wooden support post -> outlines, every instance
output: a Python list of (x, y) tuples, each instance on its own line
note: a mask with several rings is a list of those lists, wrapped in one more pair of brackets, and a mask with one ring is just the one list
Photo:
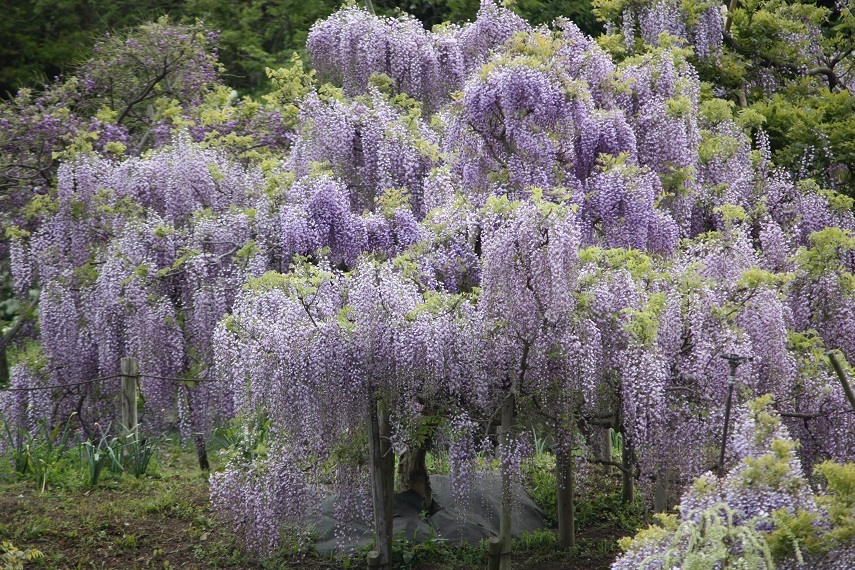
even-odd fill
[(10, 384), (10, 375), (9, 371), (6, 347), (6, 343), (0, 343), (0, 386), (4, 387), (8, 387)]
[(726, 20), (725, 25), (725, 33), (729, 34), (731, 29), (732, 21), (733, 14), (738, 5), (738, 0), (730, 0), (727, 12)]
[(664, 468), (659, 468), (656, 473), (656, 478), (654, 484), (654, 513), (665, 513), (668, 509), (669, 484), (667, 473)]
[(380, 554), (377, 550), (373, 550), (368, 552), (367, 557), (367, 568), (380, 568)]
[[(558, 435), (559, 440), (556, 450), (557, 509), (558, 525), (558, 548), (571, 548), (575, 546), (575, 507), (574, 503), (575, 483), (574, 461), (572, 451), (572, 431), (566, 431), (559, 427)], [(569, 425), (573, 426), (572, 417)], [(560, 440), (566, 440), (566, 445)]]
[(736, 383), (736, 374), (738, 367), (743, 363), (754, 359), (751, 357), (742, 357), (735, 353), (727, 353), (719, 356), (728, 361), (729, 366), (728, 391), (725, 406), (725, 412), (720, 454), (717, 471), (717, 478), (723, 478), (725, 471), (725, 457), (733, 395), (734, 388)]
[(138, 412), (137, 405), (139, 388), (138, 387), (138, 379), (139, 371), (138, 362), (135, 357), (123, 357), (120, 361), (122, 421), (125, 437), (129, 437), (138, 438)]
[(376, 567), (386, 569), (390, 567), (393, 537), (394, 468), (394, 454), (391, 448), (391, 427), (388, 420), (388, 412), (376, 395), (372, 394), (369, 397), (368, 424), (369, 430), (369, 462), (376, 541), (375, 546), (378, 557)]
[(497, 537), (491, 537), (488, 542), (488, 570), (499, 570), (501, 555), (501, 551), (502, 547), (500, 539)]
[[(499, 538), (501, 543), (501, 549), (499, 565), (499, 570), (511, 570), (512, 530), (512, 508), (513, 492), (511, 476), (507, 466), (503, 463), (501, 470), (501, 493), (500, 526)], [(499, 442), (502, 453), (507, 453), (506, 447), (510, 444), (511, 434), (514, 424), (515, 396), (513, 390), (503, 404), (501, 415), (501, 431), (499, 435)]]
[(725, 473), (725, 468), (724, 466), (728, 433), (732, 404), (732, 400), (735, 383), (735, 370), (733, 370), (729, 379), (728, 390), (725, 408), (724, 424), (717, 473), (717, 478), (723, 478)]

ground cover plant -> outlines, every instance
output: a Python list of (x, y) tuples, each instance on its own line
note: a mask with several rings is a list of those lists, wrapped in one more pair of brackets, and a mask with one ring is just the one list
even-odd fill
[[(312, 550), (314, 520), (324, 499), (333, 496), (339, 550), (353, 554), (356, 521), (372, 520), (375, 555), (381, 566), (451, 555), (439, 535), (415, 546), (393, 532), (394, 492), (412, 491), (432, 510), (430, 457), (448, 473), (455, 502), (465, 506), (482, 472), (497, 471), (501, 480), (498, 553), (502, 569), (511, 565), (513, 548), (532, 549), (561, 567), (590, 552), (594, 505), (616, 516), (597, 549), (613, 558), (615, 538), (636, 530), (645, 510), (681, 509), (631, 542), (616, 568), (731, 567), (741, 558), (761, 567), (835, 568), (848, 562), (853, 512), (846, 491), (855, 452), (855, 225), (849, 144), (839, 136), (852, 122), (852, 14), (847, 5), (756, 3), (594, 3), (606, 32), (595, 40), (566, 18), (535, 27), (506, 7), (484, 0), (473, 22), (425, 28), (406, 14), (389, 18), (352, 4), (317, 22), (307, 34), (307, 58), (267, 72), (273, 90), (263, 98), (237, 97), (223, 83), (212, 32), (163, 20), (104, 40), (75, 75), (3, 102), (0, 175), (4, 189), (4, 254), (13, 292), (1, 349), (12, 365), (0, 401), (4, 436), (0, 444), (18, 478), (32, 478), (42, 493), (77, 475), (96, 493), (113, 479), (144, 487), (155, 450), (166, 435), (194, 444), (199, 469), (211, 476), (196, 510), (225, 524), (246, 560), (273, 561)], [(515, 489), (527, 486), (555, 523), (557, 531), (512, 539)], [(120, 426), (128, 378), (139, 385), (139, 425)], [(754, 33), (787, 39), (788, 48), (757, 42)], [(121, 367), (126, 357), (137, 359), (138, 373)]]

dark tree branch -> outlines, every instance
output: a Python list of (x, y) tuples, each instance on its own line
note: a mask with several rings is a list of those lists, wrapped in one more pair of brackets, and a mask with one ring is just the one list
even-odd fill
[(624, 473), (629, 473), (630, 471), (621, 464), (613, 461), (597, 459), (588, 460), (593, 463), (605, 465), (617, 468), (620, 471)]
[(820, 66), (815, 68), (808, 70), (806, 74), (808, 76), (812, 76), (825, 75), (828, 81), (829, 85), (829, 89), (833, 90), (833, 89), (839, 85), (839, 81), (836, 75), (830, 67)]
[(855, 412), (855, 395), (843, 369), (837, 357), (836, 353), (832, 351), (828, 351), (827, 354), (836, 373), (842, 385), (846, 397)]
[(803, 419), (814, 419), (821, 416), (823, 414), (815, 413), (810, 413), (788, 412), (779, 412), (779, 415), (783, 417), (787, 417)]

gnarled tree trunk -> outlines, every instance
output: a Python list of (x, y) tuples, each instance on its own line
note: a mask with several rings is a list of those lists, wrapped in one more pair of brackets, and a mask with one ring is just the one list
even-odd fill
[(412, 490), (419, 494), (422, 498), (427, 509), (431, 507), (433, 501), (430, 480), (427, 472), (426, 461), (426, 457), (427, 451), (425, 446), (411, 446), (399, 456), (398, 473), (398, 490), (403, 491)]
[(622, 433), (622, 440), (622, 503), (627, 504), (633, 502), (635, 498), (634, 471), (631, 448), (630, 447), (625, 433)]

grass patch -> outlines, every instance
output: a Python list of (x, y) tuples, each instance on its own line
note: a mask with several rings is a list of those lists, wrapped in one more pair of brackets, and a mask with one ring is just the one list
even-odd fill
[(0, 471), (0, 542), (7, 541), (21, 551), (37, 550), (44, 554), (43, 558), (30, 562), (44, 568), (258, 568), (258, 561), (242, 553), (232, 534), (214, 522), (210, 512), (207, 481), (191, 463), (192, 454), (168, 447), (153, 474), (138, 478), (130, 474), (120, 476), (107, 473), (95, 488), (87, 484), (83, 465), (69, 451), (72, 461), (57, 480), (49, 479), (44, 491), (30, 479), (23, 480), (10, 468)]

